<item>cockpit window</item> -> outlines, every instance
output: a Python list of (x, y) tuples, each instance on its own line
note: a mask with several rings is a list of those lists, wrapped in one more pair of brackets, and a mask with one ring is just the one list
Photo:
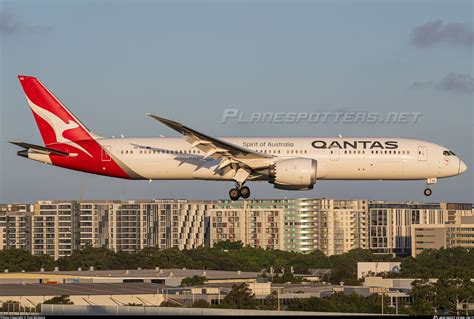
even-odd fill
[(445, 150), (444, 152), (443, 150), (443, 155), (446, 156), (456, 156), (456, 154), (454, 152)]

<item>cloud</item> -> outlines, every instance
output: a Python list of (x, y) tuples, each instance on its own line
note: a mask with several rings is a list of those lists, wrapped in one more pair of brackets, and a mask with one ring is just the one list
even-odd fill
[(44, 26), (32, 25), (25, 24), (18, 20), (14, 14), (8, 11), (0, 11), (0, 35), (5, 37), (10, 36), (35, 33), (40, 32), (48, 31), (49, 27)]
[(442, 78), (437, 82), (429, 81), (414, 81), (410, 87), (416, 89), (421, 89), (432, 88), (441, 91), (453, 92), (458, 93), (468, 93), (466, 94), (474, 93), (474, 78), (467, 74), (460, 74), (451, 72)]
[(411, 38), (411, 43), (417, 47), (428, 47), (440, 43), (447, 43), (455, 45), (466, 46), (474, 45), (474, 32), (468, 25), (460, 23), (444, 23), (441, 19), (437, 19), (418, 26), (412, 29)]

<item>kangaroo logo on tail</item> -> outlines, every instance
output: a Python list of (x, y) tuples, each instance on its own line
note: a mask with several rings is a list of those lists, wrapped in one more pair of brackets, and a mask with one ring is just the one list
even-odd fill
[(85, 153), (90, 157), (93, 157), (89, 151), (76, 142), (94, 139), (94, 135), (56, 98), (38, 79), (28, 76), (19, 76), (20, 82), (23, 88), (29, 105), (36, 118), (37, 124), (46, 146), (58, 143), (69, 145)]
[(54, 131), (57, 143), (66, 143), (76, 148), (81, 150), (91, 157), (93, 156), (89, 152), (79, 145), (73, 141), (64, 137), (64, 132), (73, 129), (80, 127), (76, 122), (68, 120), (68, 122), (65, 122), (53, 113), (46, 110), (38, 106), (31, 101), (27, 98), (29, 104), (33, 112), (47, 122), (51, 127)]

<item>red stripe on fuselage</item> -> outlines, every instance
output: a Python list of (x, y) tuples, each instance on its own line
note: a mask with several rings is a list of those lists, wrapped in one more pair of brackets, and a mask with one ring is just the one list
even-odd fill
[(53, 165), (74, 170), (95, 174), (127, 179), (132, 178), (111, 158), (103, 162), (102, 152), (103, 152), (102, 148), (96, 140), (86, 140), (84, 141), (74, 141), (88, 151), (93, 156), (91, 157), (74, 147), (67, 144), (57, 144), (48, 146), (60, 151), (77, 154), (77, 156), (60, 156), (52, 154), (50, 156)]

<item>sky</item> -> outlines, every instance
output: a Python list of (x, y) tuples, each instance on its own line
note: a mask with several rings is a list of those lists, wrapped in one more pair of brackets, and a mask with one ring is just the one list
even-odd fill
[[(174, 132), (144, 115), (150, 113), (176, 120), (214, 136), (381, 136), (417, 138), (448, 146), (470, 167), (463, 175), (437, 181), (430, 199), (423, 196), (424, 181), (318, 181), (312, 191), (297, 192), (277, 190), (265, 182), (251, 184), (252, 197), (261, 198), (299, 197), (472, 202), (474, 191), (473, 181), (474, 107), (473, 51), (474, 43), (472, 1), (197, 1), (0, 1), (0, 203), (29, 202), (44, 199), (135, 199), (168, 198), (209, 199), (225, 198), (233, 183), (201, 181), (130, 181), (80, 173), (27, 160), (16, 155), (18, 148), (8, 143), (11, 139), (42, 145), (42, 141), (17, 79), (18, 74), (37, 76), (91, 130), (103, 136), (178, 136)], [(422, 113), (417, 123), (289, 123), (285, 124), (221, 122), (223, 112), (230, 107), (247, 114), (254, 112), (375, 112), (382, 114), (397, 112)]]

